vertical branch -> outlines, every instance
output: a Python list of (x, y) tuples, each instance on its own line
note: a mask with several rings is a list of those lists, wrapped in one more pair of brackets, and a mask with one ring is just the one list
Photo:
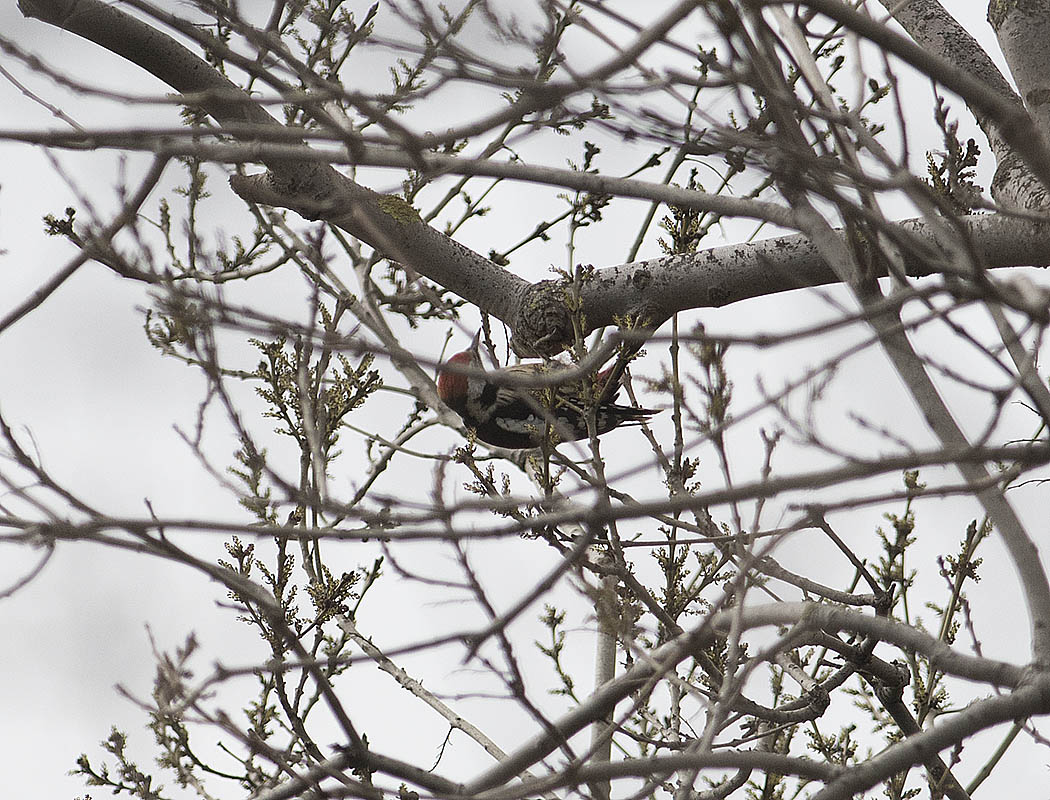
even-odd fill
[[(618, 580), (614, 574), (602, 577), (595, 597), (594, 608), (597, 621), (597, 639), (595, 649), (595, 666), (594, 689), (598, 691), (615, 677), (618, 626), (616, 608), (616, 588)], [(611, 760), (612, 742), (612, 722), (611, 718), (597, 721), (592, 726), (591, 749), (593, 764), (607, 763)], [(610, 788), (608, 782), (597, 782), (590, 785), (598, 800), (608, 800)], [(611, 562), (611, 557), (605, 556), (605, 560)]]

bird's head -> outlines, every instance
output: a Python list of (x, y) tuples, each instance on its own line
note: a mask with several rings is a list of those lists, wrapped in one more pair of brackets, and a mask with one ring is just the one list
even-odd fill
[(469, 382), (479, 378), (467, 374), (466, 369), (484, 369), (480, 354), (480, 345), (481, 329), (473, 337), (470, 348), (448, 358), (440, 367), (437, 382), (438, 393), (442, 401), (455, 410), (464, 403), (468, 395)]

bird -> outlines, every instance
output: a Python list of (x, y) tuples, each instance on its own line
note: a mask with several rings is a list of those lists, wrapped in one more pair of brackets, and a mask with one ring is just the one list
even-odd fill
[[(542, 363), (521, 364), (486, 371), (480, 355), (480, 329), (468, 349), (451, 356), (440, 366), (437, 383), (439, 396), (485, 444), (511, 449), (536, 448), (548, 441), (554, 444), (588, 438), (587, 415), (590, 408), (595, 412), (595, 430), (599, 436), (623, 425), (637, 425), (646, 421), (659, 410), (618, 404), (613, 402), (620, 388), (623, 365), (615, 365), (599, 373), (593, 382), (577, 379), (560, 384), (551, 381), (552, 368)], [(529, 386), (529, 378), (535, 378), (535, 385)]]

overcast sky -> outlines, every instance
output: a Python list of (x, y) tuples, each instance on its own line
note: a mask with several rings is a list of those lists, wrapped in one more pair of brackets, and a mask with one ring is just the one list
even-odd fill
[[(8, 797), (69, 798), (87, 793), (81, 779), (64, 775), (81, 751), (99, 760), (98, 742), (114, 723), (133, 736), (132, 749), (142, 766), (151, 768), (151, 734), (143, 729), (144, 713), (113, 689), (117, 682), (147, 700), (155, 667), (149, 633), (162, 651), (177, 647), (192, 630), (203, 647), (197, 668), (207, 672), (215, 659), (241, 666), (265, 656), (256, 637), (223, 606), (225, 591), (194, 572), (99, 546), (62, 542), (40, 577), (0, 603), (0, 640), (7, 642), (0, 674), (0, 747), (6, 758), (5, 787)], [(0, 336), (0, 412), (55, 477), (110, 515), (144, 515), (147, 498), (158, 515), (246, 520), (232, 493), (207, 474), (180, 434), (192, 432), (204, 384), (195, 371), (152, 350), (142, 333), (145, 290), (89, 263), (37, 310)], [(88, 201), (102, 218), (117, 206), (113, 190), (122, 177), (115, 153), (46, 153), (31, 147), (0, 143), (0, 316), (15, 306), (75, 255), (68, 242), (43, 236), (41, 217)], [(40, 23), (24, 20), (12, 3), (0, 5), (1, 35), (79, 79), (132, 92), (163, 94), (167, 88), (89, 43)], [(380, 641), (403, 642), (446, 627), (470, 606), (434, 603), (424, 586), (391, 580), (378, 586), (362, 625)], [(896, 378), (880, 359), (866, 356), (844, 364), (829, 404), (839, 403), (842, 419), (828, 418), (828, 431), (846, 430), (851, 410), (892, 421), (918, 440), (925, 435), (921, 417), (905, 403), (885, 399)], [(998, 658), (1020, 661), (1027, 656), (1027, 624), (1018, 590), (997, 541), (985, 553), (988, 575), (1002, 574), (971, 590), (971, 600), (995, 630), (984, 629)], [(0, 65), (87, 128), (177, 124), (176, 110), (109, 103), (73, 95), (0, 53)], [(831, 290), (761, 298), (703, 314), (708, 330), (781, 329), (831, 313), (831, 301), (842, 296)], [(513, 540), (474, 549), (495, 599), (510, 602), (551, 562), (552, 554), (537, 542)], [(383, 699), (377, 704), (353, 703), (373, 745), (395, 751), (404, 734), (400, 711), (421, 718), (388, 677), (362, 669), (354, 690)], [(772, 387), (803, 363), (828, 356), (802, 349), (738, 355), (738, 398), (743, 407), (760, 400), (756, 377)], [(550, 200), (552, 190), (525, 186), (505, 196), (485, 230), (464, 231), (464, 242), (484, 253), (496, 241), (512, 241), (536, 203)], [(580, 234), (576, 259), (600, 266), (622, 262), (638, 204), (618, 203), (610, 225)], [(939, 537), (918, 549), (932, 557), (958, 538), (976, 512), (972, 504), (947, 501), (926, 505), (928, 528)], [(51, 114), (0, 76), (0, 128), (46, 129), (57, 125)], [(301, 311), (307, 290), (294, 275), (275, 275), (239, 292), (239, 300), (271, 303), (285, 292)], [(229, 235), (245, 229), (248, 216), (219, 179), (206, 208)], [(0, 548), (0, 589), (24, 575), (44, 551), (10, 544)], [(1045, 758), (1008, 757), (992, 780), (1045, 785)], [(450, 652), (407, 664), (467, 687), (473, 679)], [(358, 425), (386, 420), (389, 431), (410, 405), (390, 394), (367, 406)], [(226, 466), (237, 443), (226, 427), (210, 426), (205, 450), (220, 468)], [(548, 265), (565, 263), (561, 241), (530, 251), (531, 278), (546, 277)], [(435, 755), (447, 730), (436, 718), (421, 720), (416, 731), (422, 753)], [(1033, 489), (1018, 495), (1017, 505), (1035, 530), (1045, 530), (1045, 506)], [(345, 473), (332, 476), (343, 492), (352, 488), (362, 445), (345, 434)], [(431, 465), (411, 462), (384, 486), (392, 493), (400, 482), (429, 487)], [(851, 517), (849, 535), (871, 537), (883, 508), (872, 508)], [(971, 29), (987, 47), (994, 40), (972, 2), (954, 2), (951, 11), (972, 14)], [(461, 742), (450, 761), (468, 772), (488, 763), (476, 749)], [(200, 557), (220, 557), (221, 541), (203, 533), (184, 542)], [(405, 345), (433, 360), (441, 342), (405, 331)], [(457, 444), (455, 432), (437, 428), (420, 441), (437, 452)], [(419, 548), (404, 554), (412, 566), (434, 570), (438, 551)], [(787, 567), (814, 557), (803, 541), (778, 552)], [(472, 712), (510, 738), (514, 727), (479, 703)], [(395, 190), (400, 176), (376, 172), (365, 182), (379, 190)], [(380, 551), (359, 545), (340, 568), (366, 563)], [(253, 352), (231, 340), (224, 344), (251, 369)], [(140, 176), (144, 160), (131, 157), (123, 168), (131, 184)], [(587, 676), (590, 655), (582, 646), (569, 657)], [(739, 442), (742, 458), (758, 458), (758, 442)], [(617, 431), (623, 447), (637, 447), (641, 440)], [(616, 215), (622, 215), (629, 234), (616, 238)], [(924, 116), (913, 121), (918, 130), (929, 123)], [(659, 255), (653, 242), (642, 257)], [(857, 549), (874, 554), (875, 542)], [(153, 200), (143, 210), (155, 217)]]

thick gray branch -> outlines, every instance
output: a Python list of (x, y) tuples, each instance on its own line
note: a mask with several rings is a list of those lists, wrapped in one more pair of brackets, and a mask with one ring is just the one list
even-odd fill
[[(1050, 40), (1050, 6), (1045, 2), (989, 3), (989, 18), (1027, 111), (1044, 137), (1050, 137), (1050, 49), (1047, 45)], [(1012, 167), (1001, 180), (1005, 188), (1014, 183), (1020, 189), (1027, 189), (1027, 194), (1017, 194), (1017, 202), (1024, 207), (1044, 210), (1050, 207), (1050, 194), (1045, 186), (1038, 187), (1030, 186), (1027, 172)]]
[[(980, 81), (991, 91), (1022, 110), (1025, 105), (979, 43), (935, 0), (912, 0), (906, 4), (895, 0), (880, 0), (881, 4), (893, 12), (893, 17), (916, 42)], [(1046, 193), (1042, 185), (1008, 144), (1000, 129), (1000, 124), (996, 117), (985, 113), (978, 107), (971, 107), (975, 117), (988, 140), (998, 167), (990, 189), (997, 202), (1020, 208), (1034, 209), (1046, 207)], [(1018, 71), (1016, 60), (1006, 54), (1015, 76)], [(1036, 119), (1037, 125), (1044, 133), (1050, 129)], [(1045, 54), (1045, 48), (1036, 48)], [(1000, 33), (1001, 42), (1005, 37)]]
[[(600, 269), (583, 290), (589, 328), (609, 324), (626, 309), (634, 309), (658, 323), (677, 311), (695, 308), (723, 306), (737, 301), (803, 287), (836, 283), (841, 280), (810, 239), (803, 235), (793, 235), (746, 244), (722, 246), (686, 255), (667, 257)], [(967, 217), (959, 221), (979, 264), (986, 268), (1050, 264), (1050, 226), (990, 215)], [(911, 247), (904, 251), (904, 265), (909, 275), (922, 276), (953, 270), (930, 228), (920, 220), (900, 223)]]

